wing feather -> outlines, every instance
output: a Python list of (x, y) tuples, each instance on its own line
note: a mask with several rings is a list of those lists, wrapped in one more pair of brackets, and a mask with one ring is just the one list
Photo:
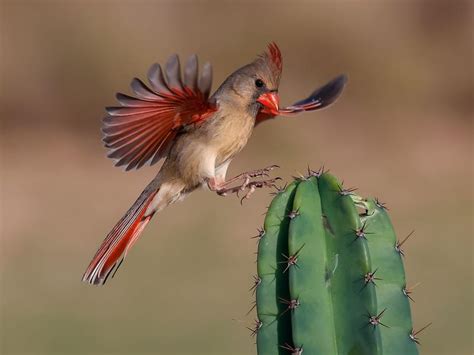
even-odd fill
[(212, 84), (212, 68), (211, 64), (209, 62), (205, 63), (203, 67), (203, 71), (200, 78), (199, 77), (198, 83), (199, 91), (203, 93), (204, 96), (208, 97), (210, 94), (210, 92)]
[(140, 99), (121, 93), (116, 93), (116, 98), (121, 105), (125, 107), (154, 107), (154, 105), (155, 101), (151, 100)]
[(198, 75), (198, 61), (195, 55), (189, 57), (184, 70), (184, 84), (181, 75), (180, 63), (178, 56), (174, 55), (168, 61), (166, 65), (166, 79), (159, 64), (153, 64), (148, 72), (149, 86), (139, 79), (135, 77), (130, 84), (135, 96), (119, 93), (115, 96), (121, 106), (107, 107), (102, 127), (104, 145), (108, 150), (108, 157), (114, 159), (116, 166), (125, 166), (126, 170), (137, 169), (147, 164), (153, 165), (166, 155), (174, 139), (180, 130), (188, 125), (197, 124), (212, 116), (216, 109), (215, 105), (208, 102), (212, 81), (212, 70), (210, 64), (205, 64), (201, 76)]
[(176, 55), (172, 55), (169, 59), (166, 64), (166, 75), (168, 83), (168, 85), (172, 91), (179, 90), (177, 91), (181, 91), (183, 90), (183, 86), (181, 78), (181, 73), (179, 57)]
[(152, 113), (156, 111), (156, 109), (152, 107), (152, 108), (147, 107), (143, 108), (136, 108), (132, 110), (128, 107), (116, 106), (112, 106), (114, 107), (107, 107), (105, 108), (107, 112), (108, 116), (105, 118), (109, 119), (107, 121), (104, 119), (105, 122), (111, 121), (109, 122), (113, 123), (117, 119), (116, 116), (127, 116), (141, 114)]
[[(347, 81), (347, 77), (344, 75), (340, 75), (323, 86), (315, 90), (305, 99), (297, 101), (292, 105), (284, 108), (280, 108), (277, 115), (284, 115), (288, 116), (307, 111), (311, 111), (323, 108), (331, 104), (340, 96)], [(256, 118), (256, 125), (268, 119), (276, 117), (275, 115), (260, 111)]]
[(127, 130), (104, 137), (103, 140), (107, 148), (118, 148), (126, 144), (135, 142), (135, 141), (140, 139), (143, 133), (145, 133), (151, 129), (155, 130), (157, 125), (153, 122), (149, 122), (149, 123), (139, 127), (132, 129)]
[(150, 83), (155, 92), (172, 94), (165, 80), (161, 67), (158, 63), (154, 63), (151, 67), (148, 72), (147, 76)]
[(139, 98), (145, 100), (150, 100), (152, 101), (161, 99), (159, 95), (158, 95), (145, 85), (140, 79), (136, 78), (134, 78), (131, 83), (131, 87), (133, 91), (138, 97)]
[(185, 67), (184, 76), (184, 83), (186, 87), (192, 90), (197, 90), (198, 68), (198, 63), (197, 56), (195, 55), (191, 55), (193, 56), (190, 56)]

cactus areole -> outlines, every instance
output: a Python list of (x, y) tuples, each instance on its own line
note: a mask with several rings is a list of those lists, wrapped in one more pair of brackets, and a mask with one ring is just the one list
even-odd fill
[(345, 188), (331, 175), (320, 171), (310, 171), (307, 177), (296, 180), (276, 195), (268, 210), (263, 227), (258, 236), (258, 272), (252, 289), (256, 294), (257, 316), (254, 331), (257, 338), (258, 355), (292, 354), (325, 355), (341, 354), (346, 355), (405, 355), (418, 354), (417, 340), (414, 336), (410, 308), (410, 291), (406, 285), (401, 244), (397, 240), (384, 204), (375, 199), (364, 199), (354, 194), (355, 189)]

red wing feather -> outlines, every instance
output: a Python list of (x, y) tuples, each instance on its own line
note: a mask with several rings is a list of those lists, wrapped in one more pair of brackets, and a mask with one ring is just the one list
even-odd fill
[(107, 108), (107, 115), (103, 120), (103, 141), (108, 151), (108, 156), (116, 161), (115, 166), (125, 166), (126, 170), (137, 169), (148, 163), (151, 165), (157, 162), (167, 154), (169, 148), (179, 131), (186, 126), (198, 123), (210, 117), (216, 109), (208, 100), (212, 82), (212, 70), (209, 62), (204, 66), (201, 76), (198, 75), (198, 64), (196, 55), (190, 57), (184, 70), (184, 83), (181, 77), (181, 70), (178, 56), (174, 55), (168, 61), (166, 65), (166, 75), (164, 75), (159, 64), (154, 64), (150, 69), (148, 75), (150, 87), (137, 78), (132, 80), (131, 87), (136, 97), (118, 93), (117, 98), (121, 106)]

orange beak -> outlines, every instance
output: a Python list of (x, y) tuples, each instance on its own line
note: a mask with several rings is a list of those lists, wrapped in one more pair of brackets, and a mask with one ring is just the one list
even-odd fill
[(278, 115), (279, 113), (279, 97), (277, 93), (275, 92), (268, 92), (261, 95), (260, 96), (256, 101), (260, 103), (264, 106), (263, 107), (261, 112), (266, 113), (273, 115)]

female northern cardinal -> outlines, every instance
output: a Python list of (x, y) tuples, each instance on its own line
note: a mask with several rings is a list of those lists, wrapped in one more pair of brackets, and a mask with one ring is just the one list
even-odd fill
[[(275, 166), (242, 174), (226, 181), (226, 171), (232, 159), (246, 144), (256, 124), (279, 115), (288, 115), (322, 108), (334, 102), (341, 92), (346, 81), (346, 76), (340, 76), (314, 92), (307, 98), (285, 108), (279, 108), (278, 88), (282, 67), (282, 60), (280, 50), (275, 43), (270, 43), (267, 51), (251, 63), (239, 69), (229, 76), (210, 98), (212, 75), (210, 63), (205, 64), (201, 75), (198, 79), (198, 63), (195, 55), (189, 58), (184, 71), (184, 82), (181, 79), (179, 58), (174, 54), (166, 63), (166, 79), (159, 64), (153, 64), (148, 73), (149, 87), (139, 79), (133, 79), (131, 85), (136, 97), (118, 93), (116, 98), (122, 106), (106, 108), (107, 115), (103, 120), (104, 143), (109, 152), (108, 156), (116, 161), (116, 166), (125, 166), (126, 170), (137, 169), (146, 164), (153, 164), (166, 157), (162, 167), (155, 178), (151, 181), (132, 206), (115, 226), (105, 239), (84, 274), (83, 281), (93, 284), (104, 284), (109, 276), (117, 270), (127, 253), (155, 213), (183, 198), (198, 187), (207, 185), (210, 189), (221, 195), (247, 190), (246, 198), (257, 188), (274, 185), (275, 179), (251, 182), (251, 178), (266, 176)], [(230, 183), (241, 181), (240, 185), (229, 188)]]

